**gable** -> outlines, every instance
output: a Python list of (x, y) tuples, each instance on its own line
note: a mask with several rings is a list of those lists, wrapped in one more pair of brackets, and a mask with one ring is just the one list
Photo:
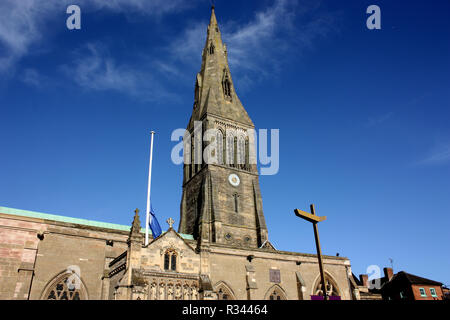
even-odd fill
[(151, 242), (147, 247), (143, 247), (141, 251), (141, 268), (157, 272), (165, 272), (164, 258), (166, 253), (175, 254), (176, 256), (177, 265), (176, 272), (187, 274), (198, 274), (200, 270), (200, 256), (191, 245), (172, 229), (169, 230)]
[(178, 248), (182, 250), (190, 250), (194, 252), (195, 254), (195, 249), (187, 242), (182, 238), (182, 236), (172, 229), (169, 229), (169, 230), (165, 232), (157, 238), (150, 242), (147, 248), (152, 250), (157, 249), (159, 249), (163, 247), (172, 246)]

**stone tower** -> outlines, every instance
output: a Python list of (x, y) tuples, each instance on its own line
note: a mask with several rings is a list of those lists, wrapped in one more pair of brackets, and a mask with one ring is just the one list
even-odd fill
[[(191, 135), (187, 140), (191, 142), (185, 150), (185, 157), (192, 162), (184, 165), (183, 188), (179, 232), (193, 235), (199, 244), (218, 243), (234, 246), (255, 248), (260, 246), (267, 238), (267, 229), (263, 213), (256, 161), (250, 161), (254, 143), (251, 134), (255, 127), (238, 97), (234, 87), (228, 63), (226, 46), (222, 41), (213, 6), (206, 41), (202, 54), (201, 69), (196, 78), (193, 110), (187, 129)], [(206, 164), (202, 156), (209, 143), (215, 143), (216, 148), (209, 155), (215, 157), (215, 161)], [(205, 141), (205, 134), (207, 129), (215, 129), (209, 140)]]

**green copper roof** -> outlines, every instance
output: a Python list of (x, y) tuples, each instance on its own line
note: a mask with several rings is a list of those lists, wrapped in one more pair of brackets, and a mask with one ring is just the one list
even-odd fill
[[(117, 230), (130, 231), (131, 226), (102, 222), (89, 220), (56, 215), (24, 210), (12, 208), (4, 207), (0, 206), (0, 213), (42, 219), (70, 223), (90, 226), (110, 229)], [(183, 234), (179, 233), (181, 237), (188, 240), (193, 240), (193, 235)], [(140, 232), (145, 233), (145, 228), (142, 228)]]

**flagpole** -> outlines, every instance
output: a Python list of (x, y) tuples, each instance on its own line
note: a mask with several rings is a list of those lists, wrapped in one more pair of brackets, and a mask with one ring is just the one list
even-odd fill
[(150, 201), (151, 181), (152, 161), (153, 149), (153, 140), (155, 132), (151, 130), (151, 136), (150, 157), (149, 166), (148, 187), (147, 200), (146, 221), (146, 226), (145, 241), (145, 245), (148, 245), (149, 241), (149, 225), (150, 205)]

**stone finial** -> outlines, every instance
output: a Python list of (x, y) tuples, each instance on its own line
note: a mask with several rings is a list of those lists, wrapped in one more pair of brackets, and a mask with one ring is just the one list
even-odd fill
[(141, 229), (141, 225), (139, 217), (139, 210), (137, 209), (133, 212), (135, 212), (134, 218), (132, 224), (130, 233), (133, 234), (137, 233), (139, 234)]
[(173, 227), (174, 221), (171, 217), (165, 221), (169, 224), (169, 229), (172, 229)]

